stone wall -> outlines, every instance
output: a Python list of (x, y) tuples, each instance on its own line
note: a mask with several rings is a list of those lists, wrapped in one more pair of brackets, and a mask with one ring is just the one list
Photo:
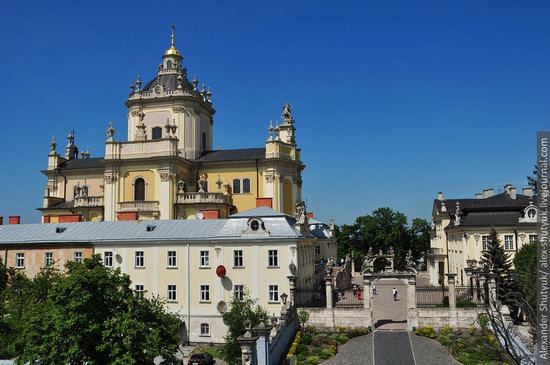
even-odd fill
[(458, 308), (455, 310), (449, 310), (449, 308), (418, 308), (409, 311), (414, 311), (417, 313), (409, 313), (409, 328), (413, 327), (432, 326), (436, 329), (440, 329), (447, 325), (460, 328), (467, 328), (473, 325), (477, 325), (476, 321), (479, 314), (484, 313), (484, 308), (478, 307), (472, 308)]
[(371, 324), (367, 319), (371, 313), (363, 308), (334, 308), (330, 309), (324, 308), (301, 308), (297, 310), (303, 309), (310, 313), (310, 317), (306, 325), (309, 325), (320, 328), (326, 328), (333, 329), (336, 327), (367, 327)]

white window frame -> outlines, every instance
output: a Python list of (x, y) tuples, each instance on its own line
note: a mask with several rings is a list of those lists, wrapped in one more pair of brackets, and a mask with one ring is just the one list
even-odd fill
[[(508, 235), (504, 235), (504, 249), (507, 250), (514, 250), (514, 235), (512, 234), (506, 234)], [(511, 241), (506, 239), (511, 238)]]
[(53, 252), (45, 252), (44, 257), (44, 265), (46, 268), (51, 267), (52, 267), (54, 262), (53, 257)]
[(207, 323), (201, 323), (200, 326), (200, 335), (198, 336), (205, 337), (210, 337), (210, 325)]
[(279, 267), (278, 256), (278, 250), (268, 250), (268, 267), (275, 268)]
[(174, 284), (168, 284), (167, 287), (167, 302), (171, 302), (172, 303), (177, 302), (177, 286)]
[[(244, 178), (241, 183), (241, 188), (242, 194), (251, 194), (252, 190), (252, 184), (251, 179), (247, 178)], [(248, 181), (248, 189), (245, 189), (245, 181)], [(247, 190), (249, 191), (246, 191)]]
[(279, 286), (276, 284), (271, 284), (269, 285), (268, 286), (268, 302), (271, 303), (279, 303)]
[(103, 263), (105, 267), (113, 267), (113, 252), (111, 251), (105, 251), (103, 254)]
[(537, 242), (538, 238), (538, 235), (536, 234), (529, 234), (529, 243), (533, 243)]
[(200, 287), (200, 302), (210, 303), (210, 285), (206, 284), (201, 284)]
[(244, 250), (233, 250), (234, 254), (233, 267), (238, 268), (244, 268)]
[[(145, 252), (143, 251), (135, 251), (134, 258), (135, 258), (134, 262), (135, 266), (135, 268), (144, 268), (145, 266)], [(138, 255), (139, 254), (141, 255)]]
[(199, 266), (202, 268), (210, 268), (210, 260), (209, 251), (207, 250), (201, 250), (200, 253), (200, 257)]
[(242, 284), (237, 284), (235, 285), (234, 286), (234, 291), (233, 289), (234, 299), (242, 301), (244, 298), (244, 285)]
[(22, 269), (25, 268), (25, 253), (18, 252), (17, 254), (16, 252), (16, 268)]
[(490, 243), (489, 235), (483, 235), (481, 239), (482, 245), (482, 251), (488, 251), (488, 247)]
[(143, 295), (145, 291), (145, 286), (142, 284), (135, 284), (135, 291), (138, 295), (143, 296)]
[[(177, 251), (173, 250), (169, 250), (168, 252), (167, 250), (167, 267), (170, 268), (177, 268)], [(172, 254), (174, 255), (171, 255)]]
[(75, 251), (74, 254), (74, 262), (81, 263), (83, 262), (83, 252), (81, 251)]

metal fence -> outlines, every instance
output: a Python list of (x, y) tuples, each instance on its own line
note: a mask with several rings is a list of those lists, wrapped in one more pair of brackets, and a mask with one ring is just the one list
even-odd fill
[(448, 287), (438, 286), (440, 287), (416, 287), (416, 297), (417, 307), (449, 307), (448, 292)]
[(487, 296), (483, 294), (479, 287), (463, 286), (455, 286), (456, 296), (456, 307), (470, 307), (485, 306), (485, 300)]
[(308, 290), (300, 289), (295, 291), (294, 297), (295, 305), (298, 307), (326, 307), (326, 295), (325, 290)]

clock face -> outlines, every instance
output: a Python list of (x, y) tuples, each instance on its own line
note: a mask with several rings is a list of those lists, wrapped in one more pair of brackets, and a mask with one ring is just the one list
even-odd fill
[(536, 215), (536, 210), (534, 209), (529, 209), (527, 212), (527, 216), (530, 218), (534, 218)]

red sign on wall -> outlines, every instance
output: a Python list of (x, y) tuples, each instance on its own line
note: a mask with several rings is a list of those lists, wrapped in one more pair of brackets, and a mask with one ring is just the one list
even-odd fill
[(217, 276), (221, 278), (225, 277), (226, 273), (226, 269), (223, 265), (219, 265), (218, 267), (217, 265), (216, 272)]

